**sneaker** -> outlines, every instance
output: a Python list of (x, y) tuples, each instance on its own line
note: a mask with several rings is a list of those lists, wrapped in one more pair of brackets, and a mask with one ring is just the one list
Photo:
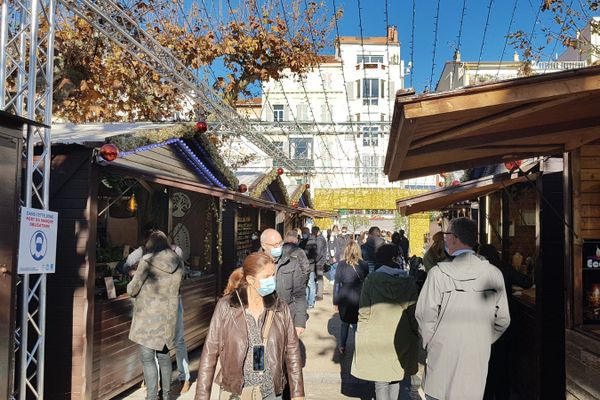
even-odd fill
[(182, 387), (180, 391), (181, 396), (182, 395), (186, 393), (190, 390), (190, 382), (187, 380), (182, 382)]

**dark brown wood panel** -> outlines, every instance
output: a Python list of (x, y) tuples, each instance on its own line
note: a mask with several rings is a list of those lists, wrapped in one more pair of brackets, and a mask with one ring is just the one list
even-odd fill
[[(95, 307), (92, 393), (92, 397), (99, 400), (111, 398), (141, 381), (142, 377), (142, 369), (139, 360), (138, 345), (132, 342), (128, 338), (133, 308), (133, 302), (124, 294), (117, 299), (111, 300), (97, 299)], [(183, 296), (184, 312), (185, 339), (188, 351), (194, 350), (202, 344), (208, 329), (216, 301), (216, 279), (214, 275), (204, 277), (188, 279), (183, 282), (181, 291)]]

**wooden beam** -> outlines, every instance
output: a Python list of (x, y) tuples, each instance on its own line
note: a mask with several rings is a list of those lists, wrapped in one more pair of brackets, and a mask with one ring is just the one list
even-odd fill
[(402, 165), (406, 157), (413, 134), (415, 130), (416, 124), (414, 120), (407, 120), (402, 116), (396, 135), (393, 147), (393, 151), (387, 174), (390, 181), (398, 180), (397, 176), (402, 168)]
[(585, 71), (579, 70), (579, 74), (575, 73), (567, 74), (550, 74), (541, 76), (536, 79), (526, 78), (506, 82), (496, 85), (483, 85), (479, 88), (467, 88), (463, 90), (452, 92), (451, 95), (416, 98), (410, 103), (401, 104), (407, 119), (437, 115), (442, 115), (460, 111), (482, 109), (499, 105), (515, 105), (530, 102), (553, 99), (566, 95), (581, 93), (591, 93), (600, 91), (600, 68), (592, 68)]
[(566, 103), (585, 97), (589, 97), (588, 93), (572, 96), (568, 96), (549, 101), (545, 101), (533, 103), (529, 103), (508, 109), (464, 124), (417, 140), (411, 143), (411, 149), (418, 148), (443, 141), (452, 139), (463, 138), (478, 131), (528, 115), (560, 106)]

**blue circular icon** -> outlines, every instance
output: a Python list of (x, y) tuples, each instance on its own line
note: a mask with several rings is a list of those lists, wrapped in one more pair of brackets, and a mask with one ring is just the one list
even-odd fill
[(30, 241), (30, 253), (34, 260), (39, 261), (43, 259), (46, 254), (47, 250), (47, 240), (46, 236), (44, 232), (38, 230), (38, 231), (34, 232)]

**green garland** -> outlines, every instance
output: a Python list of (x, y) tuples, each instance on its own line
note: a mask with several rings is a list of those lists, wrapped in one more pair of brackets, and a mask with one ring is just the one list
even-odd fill
[(224, 176), (228, 182), (223, 182), (232, 189), (237, 190), (239, 183), (236, 177), (226, 165), (219, 153), (217, 148), (205, 134), (200, 134), (196, 129), (194, 123), (182, 123), (182, 124), (166, 126), (164, 128), (141, 130), (133, 134), (126, 134), (110, 137), (107, 142), (114, 144), (121, 151), (130, 151), (146, 145), (161, 143), (173, 138), (188, 139), (196, 138), (207, 152), (215, 166)]
[(307, 201), (306, 204), (308, 208), (314, 209), (314, 207), (311, 196), (310, 197), (310, 192), (303, 183), (302, 185), (300, 185), (295, 189), (290, 197), (290, 204), (297, 203), (303, 195), (305, 193), (307, 194), (306, 199), (307, 197)]
[(266, 190), (274, 180), (280, 189), (283, 195), (285, 204), (290, 206), (290, 199), (285, 186), (281, 177), (277, 172), (277, 169), (272, 169), (271, 171), (262, 176), (254, 188), (250, 188), (249, 195), (255, 198), (260, 198), (261, 194)]

